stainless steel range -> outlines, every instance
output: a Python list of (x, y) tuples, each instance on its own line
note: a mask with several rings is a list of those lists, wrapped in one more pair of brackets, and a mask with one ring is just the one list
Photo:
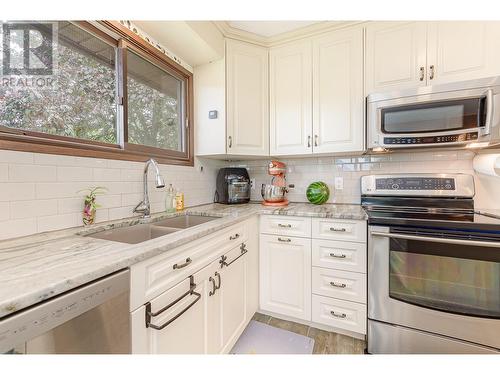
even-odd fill
[(463, 174), (407, 174), (403, 175), (372, 175), (362, 177), (362, 203), (369, 216), (368, 263), (368, 353), (500, 353), (500, 219), (474, 214), (474, 182), (472, 176)]

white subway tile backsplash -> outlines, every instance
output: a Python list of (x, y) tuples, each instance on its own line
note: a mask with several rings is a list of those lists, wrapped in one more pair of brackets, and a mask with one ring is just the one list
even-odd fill
[(9, 202), (0, 202), (0, 221), (4, 221), (9, 219), (10, 217), (10, 206)]
[(0, 201), (15, 201), (30, 200), (35, 199), (35, 183), (0, 183)]
[(29, 152), (22, 152), (6, 150), (0, 150), (0, 163), (5, 163), (28, 164), (33, 164), (34, 158), (34, 154)]
[(52, 199), (50, 200), (40, 200), (20, 201), (16, 201), (10, 202), (10, 215), (11, 219), (19, 219), (36, 217), (41, 216), (47, 216), (54, 215), (58, 213), (58, 203), (56, 199)]
[(24, 236), (33, 234), (37, 233), (37, 218), (26, 218), (28, 219), (12, 220), (2, 221), (0, 224), (0, 240), (11, 238)]
[(82, 224), (81, 219), (81, 213), (69, 213), (71, 214), (55, 215), (51, 216), (37, 217), (37, 233), (56, 230), (74, 227), (78, 226)]
[[(346, 156), (296, 159), (279, 159), (287, 164), (287, 183), (296, 185), (294, 189), (290, 190), (288, 197), (290, 201), (307, 201), (305, 194), (306, 188), (311, 182), (320, 180), (328, 184), (331, 191), (329, 203), (347, 203), (360, 204), (360, 180), (363, 175), (372, 174), (417, 172), (422, 173), (444, 172), (453, 173), (460, 172), (474, 174), (472, 167), (472, 159), (474, 154), (469, 151), (449, 151), (429, 152), (423, 152), (370, 155), (351, 157)], [(255, 161), (230, 163), (231, 167), (237, 165), (244, 167), (248, 167), (250, 176), (256, 179), (257, 188), (263, 183), (270, 183), (271, 178), (267, 173), (267, 160), (259, 160)], [(336, 176), (344, 178), (344, 190), (334, 190), (334, 180)], [(252, 200), (261, 200), (260, 189), (256, 189), (251, 192)]]
[(26, 164), (10, 164), (9, 167), (9, 181), (14, 182), (43, 182), (54, 181), (56, 178), (56, 167), (54, 166), (28, 165)]
[(96, 168), (94, 169), (93, 170), (93, 181), (117, 181), (115, 182), (121, 181), (121, 172), (119, 169), (105, 168)]
[(76, 181), (93, 181), (93, 172), (92, 168), (86, 167), (63, 166), (61, 167), (57, 167), (57, 181), (65, 182)]
[(9, 170), (9, 166), (6, 164), (0, 164), (0, 182), (7, 182), (9, 177), (9, 173), (8, 172)]

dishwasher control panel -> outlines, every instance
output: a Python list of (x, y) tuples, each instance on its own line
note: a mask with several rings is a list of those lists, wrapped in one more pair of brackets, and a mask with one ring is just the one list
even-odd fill
[(125, 270), (73, 290), (71, 290), (61, 295), (40, 303), (34, 306), (0, 319), (0, 353), (4, 353), (16, 346), (40, 335), (88, 311), (102, 304), (108, 300), (124, 292), (129, 289), (129, 271)]

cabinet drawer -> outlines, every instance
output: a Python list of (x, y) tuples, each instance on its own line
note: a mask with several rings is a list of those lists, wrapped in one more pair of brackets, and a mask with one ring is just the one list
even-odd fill
[(366, 334), (366, 305), (322, 296), (312, 294), (312, 321), (330, 326), (355, 332), (362, 334)]
[(260, 221), (260, 232), (266, 234), (284, 235), (288, 236), (303, 237), (311, 237), (311, 218), (274, 215), (262, 215)]
[(336, 298), (359, 303), (366, 303), (366, 274), (328, 269), (317, 267), (312, 267), (312, 292), (319, 295)]
[(326, 239), (357, 242), (366, 242), (367, 232), (366, 234), (367, 228), (366, 221), (362, 220), (331, 219), (330, 219), (313, 218), (312, 223), (312, 237), (319, 239)]
[(228, 251), (232, 248), (239, 245), (247, 239), (244, 223), (240, 223), (227, 229), (214, 233), (161, 255), (157, 256), (131, 266), (131, 285), (133, 285), (130, 294), (130, 311), (132, 311), (176, 284), (182, 279), (187, 277), (206, 265), (219, 256)]
[(322, 240), (312, 239), (312, 262), (313, 266), (349, 271), (362, 273), (366, 273), (366, 257), (367, 249), (365, 243), (348, 242), (344, 241)]

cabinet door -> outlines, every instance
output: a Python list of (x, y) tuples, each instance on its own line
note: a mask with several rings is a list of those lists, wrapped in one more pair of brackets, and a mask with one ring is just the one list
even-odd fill
[(238, 155), (269, 155), (268, 76), (268, 49), (242, 42), (226, 40), (226, 86), (227, 116), (227, 153)]
[(260, 240), (260, 305), (261, 309), (309, 321), (311, 317), (311, 240), (309, 239), (269, 235), (261, 235)]
[(221, 300), (221, 310), (222, 340), (223, 344), (222, 353), (228, 353), (232, 348), (243, 331), (247, 323), (246, 314), (247, 288), (247, 256), (246, 249), (237, 247), (225, 255), (226, 259), (225, 264), (221, 271), (221, 287), (219, 291)]
[(496, 21), (442, 21), (442, 22), (429, 22), (428, 53), (428, 83), (433, 84), (481, 78), (500, 74), (500, 22)]
[(312, 91), (312, 68), (311, 43), (309, 39), (284, 46), (271, 49), (270, 55), (270, 155), (283, 155), (310, 154), (312, 150)]
[[(225, 82), (225, 59), (221, 59), (194, 68), (194, 86), (193, 93), (194, 97), (195, 145), (195, 149), (196, 155), (221, 155), (226, 154), (226, 116), (225, 91), (226, 87)], [(211, 118), (208, 116), (210, 111), (217, 111), (217, 118)]]
[(375, 22), (369, 24), (366, 28), (365, 91), (366, 95), (375, 92), (395, 90), (417, 87), (426, 85), (426, 44), (427, 24), (423, 22)]
[(361, 28), (351, 30), (334, 32), (313, 40), (313, 153), (348, 152), (363, 151), (364, 145), (364, 119), (363, 74), (363, 32)]
[[(202, 354), (207, 352), (206, 344), (207, 316), (206, 312), (207, 294), (207, 275), (209, 271), (208, 267), (195, 274), (193, 279), (196, 284), (192, 294), (186, 295), (158, 316), (151, 318), (151, 323), (159, 328), (146, 327), (146, 306), (141, 307), (131, 313), (131, 338), (133, 354)], [(190, 278), (188, 278), (154, 299), (150, 303), (152, 313), (157, 312), (175, 301), (189, 291), (192, 286)], [(170, 321), (167, 326), (160, 327)]]

